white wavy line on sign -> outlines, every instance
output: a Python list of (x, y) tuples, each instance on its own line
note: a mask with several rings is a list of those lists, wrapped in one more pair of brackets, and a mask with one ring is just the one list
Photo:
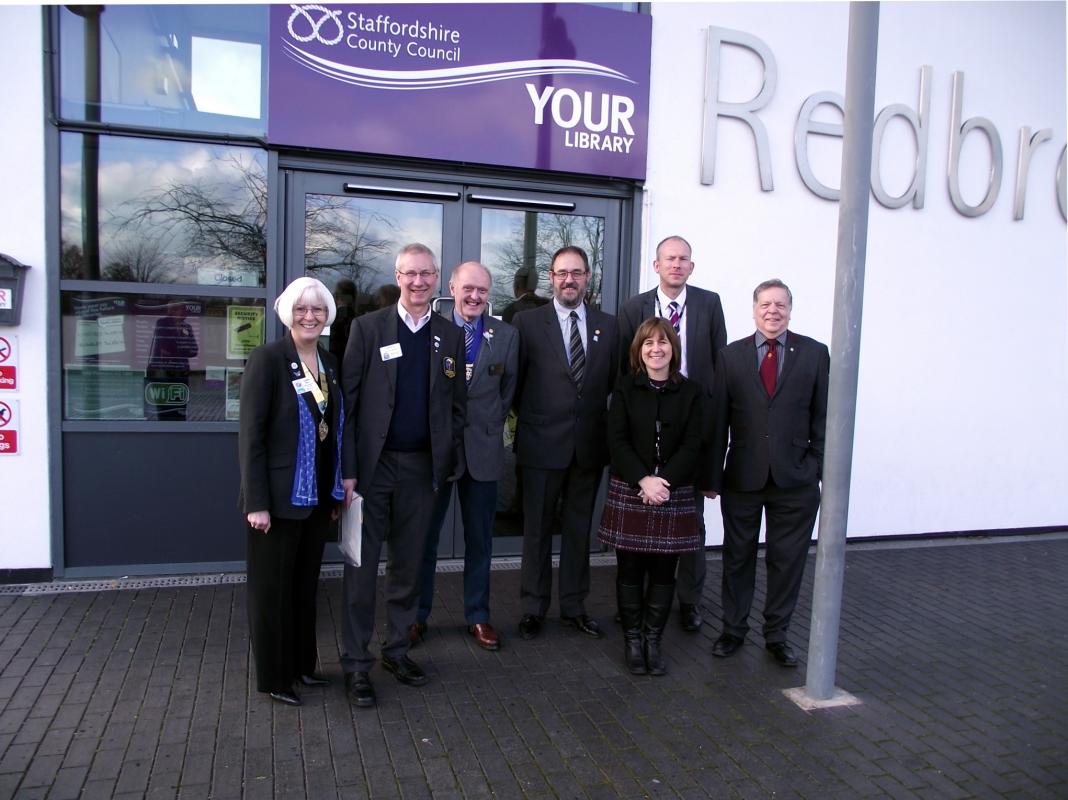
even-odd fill
[(622, 72), (592, 62), (563, 59), (524, 60), (472, 66), (413, 71), (368, 69), (333, 62), (305, 51), (286, 41), (286, 47), (290, 57), (312, 70), (332, 79), (369, 88), (404, 90), (453, 87), (542, 75), (561, 74), (590, 75), (636, 83)]

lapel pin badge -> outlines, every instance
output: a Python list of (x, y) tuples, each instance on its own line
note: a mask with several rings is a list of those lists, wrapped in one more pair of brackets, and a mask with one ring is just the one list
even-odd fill
[(455, 359), (451, 357), (447, 357), (443, 359), (443, 370), (446, 377), (450, 379), (454, 378), (456, 374), (455, 367)]
[(290, 367), (290, 368), (294, 370), (297, 369), (297, 363), (295, 362), (291, 362)]

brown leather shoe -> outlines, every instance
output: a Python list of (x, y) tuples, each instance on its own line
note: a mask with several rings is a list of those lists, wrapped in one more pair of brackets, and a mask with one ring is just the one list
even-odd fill
[(478, 623), (468, 627), (468, 631), (473, 637), (477, 645), (483, 649), (491, 651), (497, 651), (500, 647), (500, 639), (498, 634), (490, 624), (486, 623)]
[(422, 642), (429, 626), (424, 622), (414, 622), (409, 626), (407, 634), (411, 646), (415, 646)]

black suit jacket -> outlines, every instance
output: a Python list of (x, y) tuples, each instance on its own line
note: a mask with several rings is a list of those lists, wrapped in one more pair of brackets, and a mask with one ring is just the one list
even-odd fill
[(719, 351), (714, 396), (713, 474), (710, 487), (715, 490), (756, 491), (765, 487), (770, 472), (777, 486), (786, 488), (816, 484), (821, 479), (825, 437), (829, 367), (829, 351), (823, 343), (790, 331), (787, 338), (782, 373), (778, 378), (774, 394), (769, 398), (758, 373), (755, 334), (734, 342)]
[[(390, 426), (396, 393), (397, 359), (383, 360), (381, 349), (398, 342), (397, 326), (402, 323), (395, 305), (356, 318), (352, 323), (342, 367), (346, 417), (343, 447), (343, 478), (358, 480), (358, 487), (370, 487)], [(438, 314), (431, 314), (429, 323), (431, 342), (428, 415), (435, 488), (440, 487), (446, 479), (456, 479), (462, 472), (462, 440), (466, 408), (464, 343), (461, 329)]]
[(579, 467), (599, 469), (608, 463), (606, 432), (607, 400), (616, 380), (618, 357), (618, 328), (615, 316), (587, 307), (587, 349), (582, 391), (578, 391), (572, 379), (560, 325), (554, 303), (517, 314), (513, 321), (520, 334), (519, 369), (514, 404), (517, 411), (516, 453), (518, 465), (546, 469), (565, 469), (574, 458)]
[[(240, 400), (239, 447), (241, 478), (239, 503), (243, 513), (266, 510), (274, 517), (289, 519), (305, 519), (311, 514), (313, 507), (294, 506), (290, 503), (296, 458), (299, 427), (297, 402), (305, 402), (316, 424), (323, 418), (311, 393), (297, 394), (291, 382), (303, 376), (292, 336), (288, 331), (281, 339), (256, 348), (248, 358), (242, 378)], [(320, 346), (318, 351), (329, 381), (329, 401), (327, 409), (327, 421), (330, 427), (330, 436), (326, 443), (331, 453), (336, 453), (336, 425), (343, 398), (338, 380), (336, 359)], [(319, 502), (335, 502), (330, 498), (319, 497)]]
[[(725, 320), (719, 295), (714, 292), (688, 285), (686, 304), (683, 319), (686, 334), (687, 356), (687, 377), (702, 386), (706, 393), (712, 393), (716, 354), (726, 343)], [(656, 315), (656, 302), (657, 288), (628, 299), (620, 309), (618, 317), (621, 355), (621, 372), (629, 372), (629, 350), (635, 334), (642, 322)]]

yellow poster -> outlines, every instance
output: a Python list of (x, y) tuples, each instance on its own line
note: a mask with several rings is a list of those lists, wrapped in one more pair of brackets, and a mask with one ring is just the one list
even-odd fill
[(240, 305), (227, 306), (227, 357), (231, 359), (246, 359), (253, 349), (264, 342), (264, 309), (260, 307)]

